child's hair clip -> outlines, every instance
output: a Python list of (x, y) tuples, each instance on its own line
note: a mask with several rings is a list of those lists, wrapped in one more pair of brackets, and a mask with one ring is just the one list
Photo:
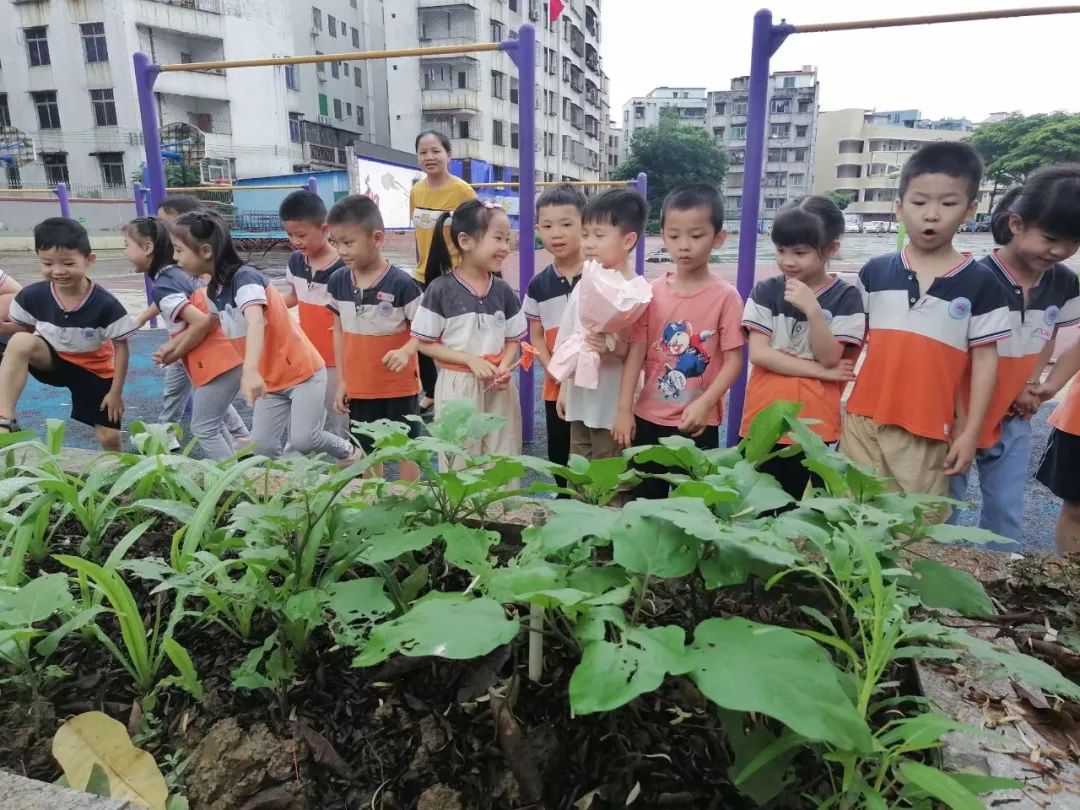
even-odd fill
[(485, 208), (490, 210), (500, 208), (499, 204), (489, 199), (483, 198), (477, 198), (478, 203)]

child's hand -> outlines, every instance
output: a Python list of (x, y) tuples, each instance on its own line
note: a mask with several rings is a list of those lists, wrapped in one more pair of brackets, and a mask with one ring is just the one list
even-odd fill
[(965, 433), (959, 434), (949, 448), (944, 464), (944, 471), (946, 475), (961, 475), (967, 472), (973, 462), (977, 449), (977, 435)]
[(1059, 389), (1050, 386), (1045, 383), (1041, 383), (1041, 384), (1034, 386), (1029, 389), (1034, 397), (1038, 399), (1040, 403), (1044, 403), (1056, 395)]
[(240, 393), (244, 400), (249, 406), (253, 406), (255, 402), (265, 396), (267, 392), (265, 382), (261, 376), (257, 371), (244, 371), (241, 378)]
[(695, 437), (699, 436), (704, 431), (708, 424), (708, 419), (712, 408), (708, 407), (706, 402), (702, 398), (698, 398), (684, 409), (681, 418), (679, 428), (680, 432)]
[(627, 448), (631, 446), (634, 440), (636, 432), (636, 423), (632, 412), (626, 411), (619, 409), (616, 414), (612, 429), (612, 435), (615, 441), (621, 446)]
[(348, 415), (350, 412), (349, 399), (344, 382), (339, 382), (336, 387), (334, 398), (331, 406), (334, 413), (341, 415)]
[(117, 391), (110, 390), (102, 401), (100, 410), (105, 412), (110, 421), (120, 423), (124, 410), (124, 406), (121, 393)]
[(566, 388), (565, 385), (560, 388), (558, 397), (556, 401), (556, 409), (557, 415), (561, 420), (566, 421)]
[(818, 376), (821, 380), (829, 382), (848, 382), (852, 381), (856, 378), (855, 371), (855, 361), (850, 359), (841, 359), (837, 365), (831, 368), (823, 367)]
[(609, 351), (609, 347), (606, 335), (598, 333), (587, 332), (584, 336), (583, 341), (585, 347), (599, 354), (604, 354)]
[(411, 358), (411, 354), (406, 348), (400, 348), (396, 350), (391, 350), (387, 352), (382, 361), (385, 368), (392, 372), (399, 372), (406, 368)]
[(508, 388), (512, 375), (510, 371), (500, 370), (494, 379), (485, 390), (497, 390), (502, 391)]
[(816, 309), (820, 309), (820, 305), (814, 292), (804, 283), (796, 279), (788, 278), (785, 284), (784, 300), (794, 306), (807, 316)]
[(470, 370), (476, 378), (482, 381), (488, 381), (492, 380), (499, 375), (499, 371), (497, 367), (489, 361), (481, 357), (474, 356), (468, 362), (468, 366)]
[(1034, 387), (1030, 386), (1023, 390), (1012, 404), (1012, 408), (1016, 414), (1025, 418), (1031, 418), (1039, 409), (1042, 403), (1040, 399), (1034, 391)]

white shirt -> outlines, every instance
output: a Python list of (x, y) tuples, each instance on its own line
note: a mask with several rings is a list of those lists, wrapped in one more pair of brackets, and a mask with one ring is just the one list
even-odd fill
[[(562, 383), (562, 388), (565, 392), (565, 409), (567, 422), (581, 421), (589, 428), (611, 430), (617, 410), (624, 359), (613, 353), (600, 354), (600, 363), (597, 389), (586, 389), (575, 385), (572, 376)], [(569, 297), (559, 329), (556, 347), (573, 334), (584, 331), (579, 319), (579, 308), (580, 286), (576, 286)], [(617, 336), (624, 344), (627, 336), (621, 331)]]

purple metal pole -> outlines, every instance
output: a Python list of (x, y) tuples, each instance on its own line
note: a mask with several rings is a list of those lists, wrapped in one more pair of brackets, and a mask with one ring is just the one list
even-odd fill
[[(519, 295), (523, 298), (535, 271), (535, 54), (536, 45), (535, 31), (532, 25), (524, 24), (519, 28), (517, 40), (503, 41), (502, 46), (519, 69), (519, 97), (518, 101), (519, 129)], [(521, 369), (519, 377), (523, 442), (531, 442), (534, 437), (534, 386), (532, 370)]]
[(306, 190), (314, 194), (318, 194), (318, 180), (314, 177), (309, 177), (305, 184)]
[(165, 196), (166, 179), (161, 153), (160, 134), (153, 92), (153, 87), (160, 70), (146, 54), (140, 52), (133, 55), (137, 94), (140, 111), (140, 116), (144, 137), (144, 146), (146, 159), (145, 180), (149, 189), (150, 203), (147, 210), (156, 212)]
[(144, 193), (144, 185), (140, 182), (133, 183), (134, 202), (137, 217), (146, 217), (146, 203)]
[(66, 183), (60, 183), (52, 190), (59, 200), (61, 217), (71, 218), (71, 214), (68, 189)]
[[(643, 277), (645, 273), (645, 234), (641, 234), (636, 246), (635, 267), (636, 274)], [(635, 188), (641, 195), (647, 199), (647, 174), (641, 171), (637, 176), (635, 183)]]
[[(793, 30), (793, 26), (785, 24), (774, 26), (771, 10), (763, 9), (756, 13), (754, 19), (751, 64), (748, 92), (748, 107), (744, 172), (739, 239), (737, 289), (742, 299), (748, 299), (755, 280), (758, 224), (763, 166), (770, 58)], [(730, 391), (727, 413), (727, 446), (738, 444), (744, 403), (747, 378), (746, 355), (744, 350), (744, 363), (742, 372)]]

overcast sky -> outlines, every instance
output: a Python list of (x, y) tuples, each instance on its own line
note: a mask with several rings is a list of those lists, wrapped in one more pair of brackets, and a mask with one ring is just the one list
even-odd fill
[[(818, 68), (822, 108), (920, 109), (926, 118), (966, 117), (978, 122), (992, 112), (1017, 110), (1028, 113), (1065, 109), (1080, 113), (1077, 59), (1080, 48), (1080, 14), (875, 30), (802, 34), (791, 36), (772, 59), (772, 70), (790, 70), (813, 64)], [(766, 3), (761, 0), (603, 0), (601, 57), (610, 80), (612, 118), (621, 123), (623, 103), (658, 86), (705, 86), (708, 90), (727, 89), (731, 77), (748, 74), (753, 14)], [(794, 24), (1013, 8), (1024, 5), (1018, 0), (906, 0), (903, 4), (842, 0), (774, 0), (772, 10), (777, 21), (784, 15)], [(1029, 6), (1064, 5), (1060, 0), (1033, 0)]]

